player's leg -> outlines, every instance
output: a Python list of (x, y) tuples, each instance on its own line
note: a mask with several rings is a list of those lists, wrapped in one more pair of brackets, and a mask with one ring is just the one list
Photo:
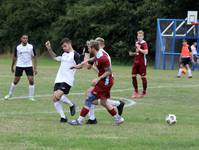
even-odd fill
[(141, 77), (143, 89), (142, 94), (141, 92), (140, 97), (142, 97), (146, 96), (147, 84), (147, 80), (146, 73), (147, 75), (146, 69), (146, 65), (145, 64), (141, 64), (139, 68), (139, 73)]
[(123, 107), (124, 109), (125, 102), (121, 101), (122, 100), (118, 101), (112, 100), (111, 99), (107, 99), (107, 102), (111, 104), (113, 106), (117, 108), (119, 116), (120, 115), (121, 116), (123, 112)]
[(105, 107), (111, 116), (114, 117), (116, 125), (117, 124), (118, 125), (124, 122), (124, 119), (118, 114), (113, 105), (110, 104), (107, 100), (108, 99), (101, 99), (100, 102), (103, 107)]
[(95, 95), (91, 94), (89, 96), (85, 101), (85, 103), (83, 107), (80, 112), (80, 117), (79, 115), (78, 119), (70, 121), (69, 124), (74, 125), (82, 125), (84, 120), (84, 119), (89, 112), (90, 109), (92, 104), (96, 99), (97, 101), (97, 97)]
[(34, 98), (35, 88), (34, 81), (34, 77), (33, 68), (31, 67), (27, 67), (26, 69), (25, 67), (25, 72), (27, 76), (29, 83), (29, 99), (33, 101), (36, 100)]
[(132, 82), (134, 89), (132, 96), (132, 98), (138, 98), (139, 95), (138, 88), (137, 78), (138, 66), (137, 64), (134, 64), (132, 68)]
[(7, 95), (3, 98), (7, 99), (11, 98), (16, 88), (16, 87), (20, 80), (23, 73), (23, 69), (19, 67), (16, 67), (15, 72), (15, 76), (13, 81), (10, 86), (9, 90), (8, 95)]
[(65, 95), (62, 95), (61, 99), (60, 100), (65, 104), (69, 105), (70, 111), (71, 116), (74, 116), (76, 112), (76, 107), (74, 103)]
[(177, 77), (180, 78), (182, 76), (183, 68), (185, 64), (184, 63), (184, 58), (182, 58), (181, 57), (180, 64)]
[(192, 78), (192, 74), (191, 69), (189, 65), (191, 60), (189, 59), (191, 58), (187, 58), (186, 65), (187, 71), (188, 75), (187, 73), (188, 77), (188, 78)]
[[(61, 103), (60, 100), (62, 96), (63, 94), (64, 96), (64, 92), (58, 89), (59, 90), (54, 91), (53, 98), (52, 97), (54, 104), (55, 110), (59, 113), (60, 117), (61, 117), (60, 122), (63, 123), (67, 122), (67, 117), (65, 116), (63, 108)], [(55, 85), (55, 86), (59, 86), (57, 85), (59, 84)]]
[[(92, 104), (89, 111), (88, 115), (89, 119), (87, 120), (86, 124), (97, 124), (97, 120), (95, 116), (95, 108), (94, 104)], [(88, 96), (92, 94), (91, 93), (94, 87), (90, 87), (87, 91), (86, 97), (90, 97)]]

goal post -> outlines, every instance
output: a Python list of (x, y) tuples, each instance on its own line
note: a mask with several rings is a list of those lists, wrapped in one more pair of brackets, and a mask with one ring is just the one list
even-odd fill
[(188, 11), (188, 13), (187, 18), (183, 19), (158, 18), (157, 20), (156, 41), (156, 49), (155, 64), (155, 68), (158, 69), (174, 69), (178, 68), (179, 64), (179, 59), (181, 47), (182, 40), (184, 39), (188, 40), (189, 44), (192, 44), (193, 42), (197, 42), (198, 46), (197, 47), (197, 51), (199, 54), (199, 26), (197, 18), (197, 14), (196, 11)]

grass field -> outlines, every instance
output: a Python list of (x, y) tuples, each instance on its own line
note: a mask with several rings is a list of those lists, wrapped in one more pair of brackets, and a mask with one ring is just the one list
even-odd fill
[[(3, 96), (6, 94), (13, 77), (10, 71), (10, 60), (7, 58), (0, 57), (0, 145), (0, 149), (4, 150), (15, 149), (21, 150), (26, 149), (65, 150), (133, 150), (199, 150), (199, 77), (199, 72), (194, 72), (192, 79), (183, 78), (179, 79), (175, 78), (177, 71), (167, 71), (155, 70), (152, 68), (148, 68), (148, 96), (141, 100), (137, 101), (136, 105), (125, 108), (124, 113), (125, 123), (120, 126), (113, 126), (113, 120), (107, 112), (103, 110), (95, 111), (99, 124), (90, 126), (86, 125), (75, 127), (65, 124), (60, 124), (58, 115), (55, 111), (50, 96), (52, 92), (54, 80), (59, 64), (49, 59), (39, 59), (38, 71), (39, 73), (36, 77), (36, 95), (40, 95), (35, 102), (30, 101), (26, 99), (18, 99), (6, 101), (2, 100)], [(130, 74), (131, 70), (131, 66), (114, 66), (113, 69), (116, 81), (112, 93), (112, 97), (120, 97), (130, 99), (132, 91), (131, 78)], [(84, 98), (83, 94), (90, 85), (90, 81), (96, 76), (94, 72), (85, 70), (77, 71), (76, 77), (76, 81), (69, 97), (81, 108)], [(24, 75), (16, 90), (14, 97), (23, 96), (27, 96), (28, 90), (28, 83)], [(178, 122), (175, 126), (170, 126), (165, 123), (165, 116), (170, 113), (176, 114)], [(75, 119), (79, 114), (78, 112), (75, 117), (70, 117), (67, 111), (67, 116), (71, 119)], [(67, 106), (63, 107), (68, 110)]]

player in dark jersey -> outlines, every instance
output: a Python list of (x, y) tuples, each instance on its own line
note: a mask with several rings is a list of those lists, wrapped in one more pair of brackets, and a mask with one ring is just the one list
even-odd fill
[[(130, 57), (131, 56), (134, 56), (134, 62), (132, 68), (132, 82), (134, 89), (132, 96), (132, 98), (138, 98), (146, 96), (147, 82), (146, 73), (147, 75), (146, 69), (147, 59), (146, 61), (146, 56), (148, 53), (148, 46), (146, 42), (145, 40), (144, 42), (144, 32), (142, 31), (138, 31), (137, 34), (137, 40), (138, 40), (135, 45), (136, 47), (136, 52), (129, 52)], [(141, 77), (143, 86), (143, 90), (141, 94), (139, 94), (138, 89), (137, 79), (137, 75), (138, 73)]]
[[(92, 104), (97, 104), (95, 103), (97, 99), (101, 99), (100, 100), (101, 105), (105, 107), (110, 114), (114, 117), (116, 125), (117, 124), (118, 125), (124, 122), (124, 120), (116, 111), (113, 105), (110, 104), (107, 100), (109, 97), (110, 99), (110, 91), (113, 85), (114, 81), (112, 74), (111, 64), (110, 59), (109, 59), (107, 54), (101, 50), (99, 48), (99, 42), (95, 41), (96, 40), (91, 40), (90, 43), (91, 52), (89, 53), (94, 54), (95, 57), (88, 60), (94, 62), (99, 72), (98, 75), (98, 77), (92, 81), (92, 84), (94, 87), (90, 94), (85, 101), (84, 107), (81, 109), (79, 118), (77, 120), (73, 120), (69, 122), (69, 124), (74, 125), (82, 125), (85, 117), (88, 114)], [(84, 61), (84, 62), (79, 65), (77, 65), (71, 68), (79, 69), (82, 68), (83, 65), (89, 61)]]

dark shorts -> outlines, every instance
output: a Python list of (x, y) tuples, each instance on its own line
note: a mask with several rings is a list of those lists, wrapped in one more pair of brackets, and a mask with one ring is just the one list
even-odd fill
[(191, 60), (190, 57), (186, 58), (181, 58), (181, 63), (183, 66), (187, 66), (185, 65), (190, 64)]
[(60, 90), (64, 92), (64, 94), (68, 94), (71, 88), (71, 86), (64, 82), (60, 83), (55, 83), (54, 87), (54, 91)]
[(16, 67), (15, 72), (15, 76), (19, 77), (23, 75), (23, 71), (25, 71), (26, 75), (29, 76), (33, 76), (33, 67)]
[(104, 81), (100, 81), (96, 84), (92, 90), (92, 94), (96, 96), (98, 99), (105, 100), (109, 98), (110, 98), (110, 92), (112, 87), (114, 83), (114, 80), (112, 79), (110, 80), (108, 86), (107, 84), (106, 86)]
[(197, 55), (193, 55), (193, 59), (195, 63), (196, 63), (199, 58)]
[(147, 72), (146, 74), (146, 65), (143, 63), (134, 63), (132, 67), (132, 74), (138, 74), (142, 76), (146, 76)]

